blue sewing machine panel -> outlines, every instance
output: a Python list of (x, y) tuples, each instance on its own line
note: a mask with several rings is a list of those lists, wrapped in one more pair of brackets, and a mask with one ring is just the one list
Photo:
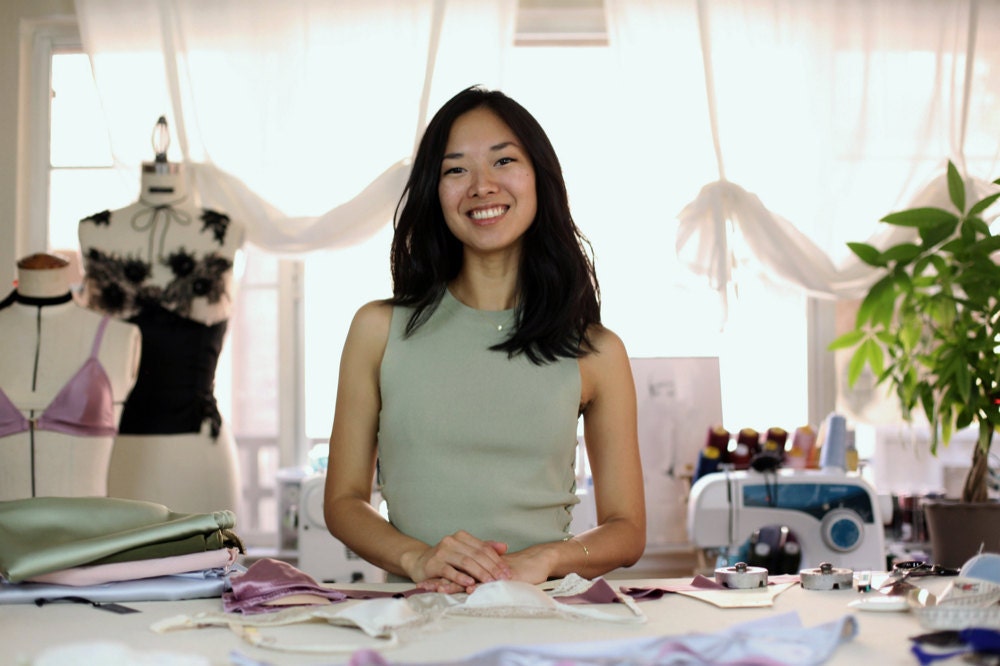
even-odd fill
[(852, 509), (866, 523), (874, 523), (874, 512), (869, 494), (858, 485), (821, 483), (787, 483), (776, 483), (743, 485), (743, 507), (780, 508), (801, 511), (811, 515), (820, 520), (832, 510), (840, 508)]

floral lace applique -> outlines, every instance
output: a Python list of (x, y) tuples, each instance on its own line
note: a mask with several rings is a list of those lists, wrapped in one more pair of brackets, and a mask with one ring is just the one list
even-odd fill
[(170, 268), (173, 278), (164, 286), (145, 283), (152, 275), (152, 264), (134, 256), (117, 256), (92, 248), (86, 254), (85, 261), (90, 301), (93, 306), (109, 314), (127, 318), (139, 311), (147, 304), (157, 304), (182, 316), (190, 316), (193, 299), (202, 297), (212, 304), (219, 303), (226, 295), (225, 275), (232, 267), (232, 261), (213, 252), (198, 257), (182, 248), (168, 255), (161, 263)]
[(220, 245), (224, 244), (227, 231), (230, 221), (229, 216), (209, 209), (203, 209), (203, 213), (201, 217), (203, 224), (202, 231), (210, 230), (216, 240)]
[(93, 223), (97, 226), (110, 226), (111, 210), (105, 210), (82, 219), (81, 222), (88, 221)]

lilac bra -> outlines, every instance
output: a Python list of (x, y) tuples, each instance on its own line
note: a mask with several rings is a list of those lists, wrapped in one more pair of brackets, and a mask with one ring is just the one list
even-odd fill
[(40, 415), (32, 421), (25, 417), (0, 388), (0, 437), (29, 431), (33, 428), (78, 436), (114, 436), (117, 432), (112, 385), (97, 356), (109, 317), (102, 317), (88, 358)]

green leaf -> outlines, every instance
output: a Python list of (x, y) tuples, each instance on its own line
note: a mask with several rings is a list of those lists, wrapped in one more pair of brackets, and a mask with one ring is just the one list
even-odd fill
[(883, 325), (891, 320), (894, 310), (897, 278), (892, 274), (888, 274), (875, 283), (871, 288), (859, 307), (856, 322), (856, 328), (861, 328), (863, 324), (870, 321), (875, 324), (882, 321)]
[(1000, 249), (1000, 236), (990, 236), (976, 243), (970, 248), (971, 250), (984, 255), (988, 255)]
[(953, 235), (959, 221), (956, 217), (954, 220), (919, 227), (919, 232), (925, 248), (930, 248), (947, 239)]
[(865, 350), (866, 359), (874, 374), (878, 376), (882, 374), (884, 369), (884, 357), (882, 349), (875, 340), (869, 338), (862, 344), (861, 348)]
[(969, 216), (977, 215), (985, 210), (996, 201), (1000, 196), (1000, 192), (988, 196), (973, 205), (968, 212)]
[(965, 189), (963, 180), (953, 162), (949, 159), (947, 170), (947, 180), (950, 200), (960, 212), (964, 212), (965, 206)]
[(963, 402), (967, 403), (970, 398), (970, 389), (971, 377), (968, 365), (963, 358), (957, 356), (954, 360), (954, 365), (953, 374), (955, 383)]
[(881, 257), (885, 262), (892, 261), (902, 264), (907, 264), (920, 255), (922, 251), (921, 247), (912, 243), (901, 243), (888, 249), (882, 253)]
[(990, 227), (976, 214), (970, 213), (965, 222), (974, 228), (982, 236), (987, 237), (991, 235)]
[(899, 226), (919, 228), (939, 225), (945, 223), (957, 223), (959, 219), (954, 213), (936, 207), (920, 207), (892, 213), (883, 217), (880, 221)]
[(828, 350), (832, 351), (834, 350), (852, 347), (856, 345), (865, 337), (866, 333), (862, 330), (853, 330), (841, 335), (828, 345)]
[(860, 259), (867, 264), (876, 267), (884, 267), (888, 265), (887, 261), (881, 258), (881, 252), (871, 245), (864, 243), (850, 242), (846, 244), (854, 253)]
[(848, 385), (853, 388), (861, 374), (865, 365), (867, 358), (865, 351), (864, 346), (859, 346), (852, 355), (848, 365)]

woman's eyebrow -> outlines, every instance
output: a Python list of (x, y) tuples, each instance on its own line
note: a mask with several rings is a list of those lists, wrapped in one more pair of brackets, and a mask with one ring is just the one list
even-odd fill
[[(511, 146), (518, 146), (514, 141), (505, 141), (488, 148), (492, 152), (499, 151)], [(442, 160), (457, 159), (464, 157), (464, 153), (460, 152), (454, 152), (443, 155)]]

